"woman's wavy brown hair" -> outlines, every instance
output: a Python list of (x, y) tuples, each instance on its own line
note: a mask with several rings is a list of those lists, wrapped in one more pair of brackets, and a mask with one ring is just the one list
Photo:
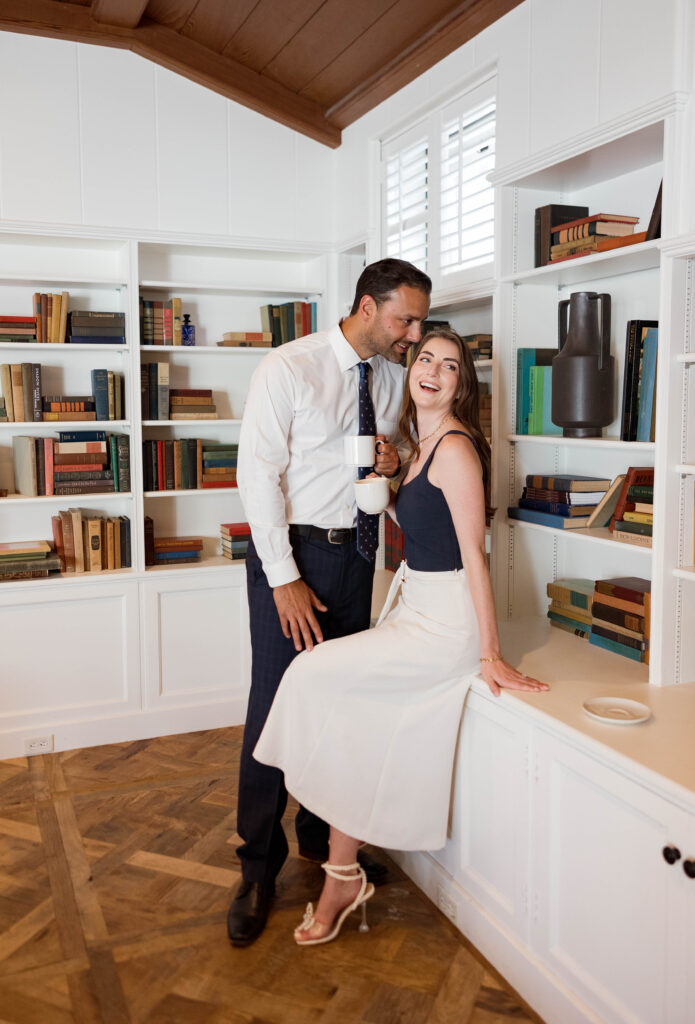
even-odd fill
[(411, 351), (398, 427), (401, 436), (409, 448), (407, 463), (419, 455), (420, 448), (417, 436), (417, 417), (416, 408), (410, 393), (409, 385), (411, 369), (428, 341), (435, 338), (441, 338), (456, 344), (460, 360), (459, 385), (451, 412), (468, 430), (475, 441), (482, 464), (486, 511), (486, 519), (490, 520), (495, 511), (491, 504), (490, 482), (491, 470), (491, 456), (490, 447), (480, 427), (478, 378), (470, 350), (455, 331), (443, 328), (429, 331)]

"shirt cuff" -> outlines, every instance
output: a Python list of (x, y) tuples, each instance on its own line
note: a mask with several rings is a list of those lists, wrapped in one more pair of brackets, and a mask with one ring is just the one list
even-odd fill
[(296, 565), (294, 558), (290, 555), (285, 559), (270, 566), (263, 566), (269, 586), (273, 588), (287, 584), (301, 578), (301, 575)]

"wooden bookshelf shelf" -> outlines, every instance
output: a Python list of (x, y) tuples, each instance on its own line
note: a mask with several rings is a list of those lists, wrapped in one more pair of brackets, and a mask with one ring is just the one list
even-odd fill
[(206, 429), (211, 426), (222, 425), (227, 426), (241, 424), (241, 419), (225, 419), (222, 418), (214, 420), (205, 419), (167, 420), (146, 420), (142, 421), (142, 427), (178, 426), (205, 425)]
[(196, 346), (152, 345), (140, 345), (140, 351), (157, 353), (168, 352), (187, 355), (208, 355), (212, 354), (237, 355), (264, 355), (273, 350), (269, 347), (253, 346), (227, 346), (205, 345)]
[(680, 464), (675, 467), (676, 472), (682, 475), (695, 475), (695, 464)]
[(536, 268), (511, 274), (502, 278), (502, 283), (517, 284), (546, 285), (550, 284), (560, 287), (622, 275), (658, 267), (660, 263), (660, 240), (652, 240), (632, 245), (597, 253)]
[(245, 575), (245, 560), (233, 561), (221, 555), (211, 555), (201, 558), (197, 563), (188, 563), (178, 566), (174, 564), (147, 566), (145, 570), (147, 574), (158, 573), (187, 573), (205, 571), (232, 571)]
[(58, 344), (39, 342), (0, 342), (0, 350), (7, 351), (18, 350), (28, 350), (44, 352), (48, 351), (58, 353), (62, 355), (68, 352), (74, 353), (79, 352), (105, 352), (121, 354), (130, 353), (131, 349), (128, 344), (113, 345), (109, 344), (78, 344), (62, 343)]
[(238, 487), (227, 487), (225, 488), (208, 488), (186, 489), (180, 489), (156, 491), (145, 491), (143, 495), (146, 498), (160, 498), (188, 496), (204, 496), (225, 495), (231, 493), (238, 493)]
[(618, 449), (635, 452), (652, 452), (656, 449), (654, 442), (626, 442), (616, 438), (607, 437), (597, 438), (569, 438), (558, 435), (524, 435), (512, 434), (507, 436), (507, 440), (512, 443), (524, 443), (578, 447), (599, 447), (609, 449)]
[(545, 532), (548, 535), (597, 544), (609, 545), (615, 548), (628, 549), (641, 554), (651, 556), (652, 549), (638, 545), (625, 543), (614, 539), (607, 527), (591, 529), (568, 529), (564, 530), (519, 520), (509, 520), (508, 526), (513, 529), (519, 528)]
[(40, 431), (56, 432), (61, 431), (87, 430), (91, 431), (100, 430), (107, 432), (114, 430), (129, 430), (131, 425), (130, 420), (109, 420), (71, 421), (66, 420), (62, 421), (13, 421), (0, 423), (0, 431), (4, 430), (8, 432), (17, 433)]
[(673, 573), (675, 577), (686, 580), (692, 583), (695, 583), (695, 566), (684, 566), (686, 567), (674, 568)]
[(676, 361), (688, 365), (695, 365), (695, 353), (683, 353), (676, 356)]
[(83, 504), (87, 501), (95, 500), (100, 504), (107, 501), (116, 501), (122, 499), (131, 499), (134, 494), (130, 491), (126, 492), (116, 491), (108, 491), (106, 492), (89, 492), (65, 495), (42, 495), (34, 497), (30, 497), (19, 494), (9, 494), (4, 498), (0, 498), (0, 509), (2, 504), (10, 502), (14, 505), (25, 504), (56, 503), (70, 505)]
[(128, 281), (120, 277), (88, 277), (84, 276), (74, 277), (59, 275), (45, 275), (20, 271), (12, 274), (0, 273), (0, 285), (8, 285), (51, 286), (52, 291), (77, 287), (95, 289), (109, 288), (124, 289), (128, 286)]
[(310, 287), (304, 286), (300, 288), (292, 286), (280, 287), (260, 283), (253, 285), (244, 285), (234, 286), (227, 283), (201, 283), (178, 281), (166, 281), (142, 280), (139, 285), (141, 290), (163, 291), (176, 294), (178, 292), (188, 293), (193, 292), (225, 293), (230, 295), (287, 296), (297, 299), (307, 300), (311, 297), (323, 295), (323, 288), (317, 283)]

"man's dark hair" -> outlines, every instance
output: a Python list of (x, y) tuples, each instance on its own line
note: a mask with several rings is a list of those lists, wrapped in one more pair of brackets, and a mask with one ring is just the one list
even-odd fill
[(356, 287), (355, 296), (350, 314), (353, 315), (358, 311), (361, 299), (365, 295), (372, 296), (378, 308), (387, 300), (393, 291), (402, 286), (406, 286), (419, 290), (429, 297), (431, 293), (432, 283), (428, 275), (409, 262), (393, 258), (386, 258), (366, 266), (359, 278)]

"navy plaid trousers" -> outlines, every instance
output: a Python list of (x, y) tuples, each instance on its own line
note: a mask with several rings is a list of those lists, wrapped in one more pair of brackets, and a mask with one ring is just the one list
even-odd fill
[[(288, 801), (283, 774), (279, 769), (258, 763), (252, 756), (283, 674), (297, 653), (292, 640), (283, 636), (272, 592), (252, 542), (250, 541), (246, 559), (252, 654), (252, 676), (240, 765), (237, 830), (244, 843), (238, 849), (244, 880), (251, 882), (265, 882), (274, 879), (286, 859), (288, 846), (281, 822)], [(290, 536), (293, 552), (301, 577), (327, 607), (327, 613), (317, 613), (325, 641), (369, 628), (374, 565), (358, 554), (355, 543), (333, 545), (325, 541)], [(300, 846), (316, 851), (327, 850), (328, 825), (303, 807), (294, 820)]]

